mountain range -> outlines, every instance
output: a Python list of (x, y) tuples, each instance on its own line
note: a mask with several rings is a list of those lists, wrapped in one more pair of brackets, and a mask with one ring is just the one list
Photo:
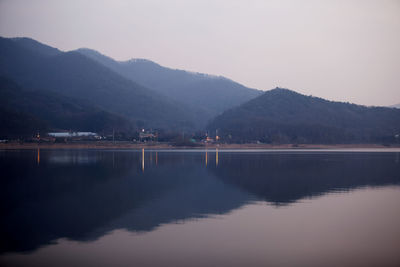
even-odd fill
[(65, 52), (55, 53), (54, 49), (43, 46), (37, 43), (32, 50), (30, 44), (32, 40), (27, 43), (25, 38), (10, 39), (0, 38), (0, 75), (11, 79), (24, 89), (34, 92), (52, 92), (67, 97), (77, 99), (88, 105), (96, 107), (121, 116), (138, 126), (153, 127), (175, 127), (180, 128), (193, 127), (193, 112), (187, 112), (190, 108), (162, 96), (148, 88), (128, 80), (100, 64), (76, 52)]
[(206, 131), (218, 134), (223, 142), (309, 143), (397, 142), (400, 131), (400, 110), (395, 108), (371, 107), (330, 101), (315, 97), (305, 96), (290, 90), (278, 88), (265, 92), (247, 87), (223, 77), (168, 68), (151, 61), (143, 59), (134, 59), (126, 61), (117, 61), (96, 51), (87, 48), (66, 52), (29, 38), (0, 38), (0, 123), (0, 138), (9, 138), (19, 136), (31, 136), (38, 132), (66, 130), (101, 132), (105, 134), (115, 130), (125, 133), (129, 136), (143, 128), (159, 130), (177, 134), (184, 132)]
[[(0, 38), (0, 76), (16, 83), (18, 87), (26, 91), (44, 94), (57, 94), (58, 98), (66, 97), (70, 101), (74, 101), (76, 105), (83, 105), (115, 115), (132, 124), (132, 128), (160, 128), (178, 131), (183, 130), (194, 130), (204, 128), (207, 121), (225, 109), (244, 102), (257, 95), (259, 91), (247, 88), (222, 77), (213, 77), (202, 74), (193, 74), (183, 71), (173, 71), (166, 68), (161, 68), (168, 73), (184, 73), (183, 78), (167, 78), (178, 84), (189, 77), (199, 81), (200, 86), (194, 97), (194, 89), (187, 93), (181, 92), (174, 93), (163, 90), (159, 87), (149, 88), (131, 79), (137, 75), (166, 85), (165, 76), (159, 75), (145, 66), (141, 67), (135, 64), (112, 62), (123, 67), (118, 71), (110, 64), (104, 64), (81, 52), (86, 50), (64, 52), (28, 38)], [(49, 124), (49, 128), (64, 129), (71, 129), (69, 124)], [(217, 102), (211, 95), (212, 91), (218, 92), (217, 88), (221, 88)], [(95, 126), (92, 130), (103, 130), (110, 127)], [(74, 130), (81, 130), (81, 127), (73, 127)], [(101, 58), (112, 60), (102, 55)], [(158, 65), (151, 62), (152, 67)], [(41, 107), (47, 104), (43, 101)], [(94, 54), (101, 54), (90, 50)], [(128, 68), (123, 71), (124, 65)], [(217, 86), (214, 81), (222, 86)], [(216, 104), (220, 100), (221, 105)], [(41, 120), (40, 116), (36, 119)]]
[(81, 53), (111, 69), (122, 76), (128, 79), (139, 83), (177, 101), (184, 103), (198, 110), (206, 121), (228, 109), (238, 105), (262, 94), (262, 91), (248, 88), (240, 84), (221, 76), (216, 76), (168, 68), (161, 66), (154, 62), (144, 59), (136, 59), (120, 62), (101, 54), (95, 50), (87, 49), (78, 49), (77, 52)]

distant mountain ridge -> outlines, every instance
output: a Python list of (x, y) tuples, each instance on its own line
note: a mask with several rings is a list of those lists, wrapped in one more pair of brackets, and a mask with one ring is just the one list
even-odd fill
[(167, 68), (149, 60), (143, 59), (133, 59), (126, 61), (117, 61), (94, 50), (93, 49), (78, 49), (77, 51), (93, 59), (115, 71), (126, 78), (139, 83), (171, 98), (182, 103), (185, 103), (192, 107), (196, 108), (207, 120), (221, 113), (225, 110), (241, 104), (260, 95), (263, 91), (249, 88), (224, 77), (175, 69)]
[(27, 38), (18, 38), (14, 39), (0, 38), (0, 75), (12, 79), (24, 88), (36, 91), (51, 91), (64, 96), (79, 99), (91, 106), (122, 116), (133, 122), (136, 127), (155, 127), (179, 129), (193, 127), (196, 121), (193, 116), (195, 115), (191, 108), (170, 99), (123, 77), (99, 63), (77, 52), (63, 52)]
[(369, 107), (346, 103), (329, 101), (321, 98), (306, 96), (287, 89), (277, 88), (266, 92), (262, 95), (249, 101), (242, 105), (229, 110), (218, 116), (208, 125), (208, 129), (212, 131), (218, 130), (218, 132), (224, 140), (240, 142), (258, 141), (268, 143), (332, 143), (385, 142), (399, 142), (394, 137), (400, 133), (400, 110), (391, 108), (379, 107)]
[(44, 44), (30, 38), (24, 37), (14, 37), (16, 38), (11, 38), (9, 39), (15, 42), (19, 45), (24, 48), (40, 54), (48, 56), (52, 56), (57, 55), (63, 53), (63, 52), (58, 49)]

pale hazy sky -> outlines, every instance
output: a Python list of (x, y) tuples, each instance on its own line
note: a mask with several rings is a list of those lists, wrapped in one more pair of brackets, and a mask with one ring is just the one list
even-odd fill
[(301, 93), (337, 100), (369, 105), (387, 105), (400, 103), (400, 0), (189, 0), (88, 0), (84, 1), (72, 0), (65, 1), (51, 0), (0, 0), (0, 35), (6, 37), (27, 36), (63, 50), (71, 50), (82, 47), (92, 48), (116, 59), (146, 58), (168, 67), (225, 76), (250, 87), (267, 90), (277, 86), (292, 89)]

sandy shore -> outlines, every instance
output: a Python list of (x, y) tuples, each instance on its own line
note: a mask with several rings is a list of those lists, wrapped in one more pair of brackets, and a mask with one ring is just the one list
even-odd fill
[(400, 145), (396, 145), (386, 146), (378, 144), (338, 144), (334, 145), (316, 144), (296, 144), (298, 145), (288, 144), (277, 145), (271, 144), (210, 144), (193, 147), (174, 146), (167, 143), (153, 143), (137, 144), (126, 142), (103, 142), (82, 142), (60, 143), (22, 143), (24, 144), (16, 143), (0, 143), (0, 149), (6, 150), (11, 149), (35, 149), (39, 148), (48, 149), (143, 149), (201, 149), (205, 148), (210, 149), (216, 148), (223, 149), (363, 149), (396, 148), (400, 148)]

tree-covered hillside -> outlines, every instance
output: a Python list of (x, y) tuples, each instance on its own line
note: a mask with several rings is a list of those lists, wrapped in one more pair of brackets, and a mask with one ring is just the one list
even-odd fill
[(59, 130), (90, 131), (104, 133), (109, 133), (115, 130), (116, 131), (130, 132), (133, 131), (132, 123), (122, 117), (88, 105), (81, 100), (70, 98), (48, 91), (40, 91), (24, 90), (11, 80), (4, 77), (0, 77), (0, 105), (1, 107), (0, 118), (3, 123), (1, 125), (1, 136), (9, 138), (16, 136), (32, 136), (38, 132), (42, 133), (46, 130)]
[(212, 132), (218, 129), (219, 134), (225, 141), (240, 142), (258, 141), (268, 143), (346, 143), (369, 142), (396, 142), (400, 133), (400, 110), (395, 108), (375, 107), (369, 107), (346, 103), (330, 101), (315, 97), (307, 96), (285, 89), (277, 88), (266, 92), (262, 95), (240, 106), (227, 111), (217, 117), (207, 126)]
[(0, 107), (0, 139), (15, 139), (23, 137), (33, 137), (36, 133), (46, 131), (49, 129), (45, 122), (37, 118), (26, 113), (21, 112), (7, 109), (1, 106)]

